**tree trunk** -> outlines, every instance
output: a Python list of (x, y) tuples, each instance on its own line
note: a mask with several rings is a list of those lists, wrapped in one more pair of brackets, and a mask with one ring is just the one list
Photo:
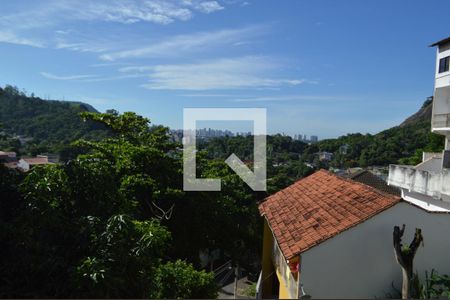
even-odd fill
[(412, 276), (413, 275), (409, 273), (409, 271), (402, 267), (402, 281), (403, 279), (402, 286), (402, 299), (407, 299), (411, 298), (410, 293), (411, 288), (410, 288)]
[(397, 261), (401, 267), (403, 276), (402, 291), (402, 299), (407, 299), (411, 298), (411, 283), (413, 275), (413, 261), (419, 245), (423, 242), (423, 238), (421, 233), (421, 229), (416, 229), (414, 238), (409, 247), (404, 247), (401, 242), (402, 237), (405, 229), (404, 223), (401, 230), (399, 226), (394, 226), (393, 239), (395, 254)]

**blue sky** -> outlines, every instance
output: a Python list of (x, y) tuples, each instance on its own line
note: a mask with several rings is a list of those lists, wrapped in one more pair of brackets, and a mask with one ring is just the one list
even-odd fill
[(12, 84), (45, 98), (84, 101), (102, 111), (112, 108), (122, 111), (134, 111), (150, 118), (153, 122), (181, 129), (183, 107), (266, 107), (268, 114), (268, 133), (276, 133), (317, 135), (321, 138), (332, 137), (352, 132), (374, 133), (397, 124), (420, 107), (426, 97), (433, 93), (433, 82), (435, 50), (427, 47), (430, 43), (450, 35), (450, 2), (442, 0), (434, 1), (378, 0), (374, 1), (226, 0), (70, 1), (19, 1), (3, 1), (0, 16), (0, 85)]

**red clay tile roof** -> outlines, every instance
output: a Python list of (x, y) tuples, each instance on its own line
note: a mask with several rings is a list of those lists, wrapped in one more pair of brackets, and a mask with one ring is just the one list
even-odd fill
[(374, 188), (352, 180), (340, 177), (324, 170), (320, 170), (313, 174), (296, 182), (290, 186), (268, 197), (258, 206), (261, 215), (266, 217), (268, 222), (285, 258), (289, 259), (334, 236), (366, 220), (401, 201), (401, 198), (378, 190)]

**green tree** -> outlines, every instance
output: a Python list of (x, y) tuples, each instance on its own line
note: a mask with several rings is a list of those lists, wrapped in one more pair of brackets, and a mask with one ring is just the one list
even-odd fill
[(183, 298), (205, 298), (203, 297), (213, 298), (217, 297), (217, 288), (214, 282), (214, 275), (211, 273), (207, 273), (203, 271), (199, 272), (194, 270), (193, 266), (181, 260), (178, 260), (174, 262), (168, 262), (157, 269), (155, 284), (161, 288), (153, 291), (150, 295), (151, 298), (170, 298), (174, 299)]
[[(175, 259), (169, 256), (170, 234), (163, 222), (169, 218), (170, 208), (183, 194), (180, 189), (180, 159), (173, 153), (177, 146), (169, 141), (166, 128), (149, 126), (149, 120), (132, 113), (126, 113), (122, 115), (85, 113), (83, 117), (103, 124), (112, 130), (114, 136), (97, 142), (81, 140), (74, 145), (82, 154), (65, 164), (33, 168), (20, 185), (19, 203), (23, 203), (21, 211), (15, 211), (13, 232), (18, 234), (3, 251), (9, 255), (10, 260), (6, 260), (0, 295), (19, 297), (97, 297), (141, 298), (154, 296), (163, 297), (213, 297), (215, 293), (213, 277), (195, 269), (190, 264), (185, 264), (186, 271), (181, 273), (176, 280), (195, 287), (200, 277), (202, 284), (193, 289), (180, 290), (180, 294), (166, 294), (173, 282), (160, 282), (159, 274), (166, 274), (167, 262)], [(10, 183), (6, 183), (5, 193), (15, 186)], [(12, 259), (17, 255), (20, 259)]]

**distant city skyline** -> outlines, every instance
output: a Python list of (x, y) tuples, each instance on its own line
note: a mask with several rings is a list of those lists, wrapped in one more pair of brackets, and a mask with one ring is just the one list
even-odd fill
[[(249, 136), (253, 134), (252, 131), (234, 131), (226, 129), (210, 128), (203, 127), (205, 128), (200, 128), (196, 129), (196, 136), (200, 138), (220, 137), (231, 136), (229, 137), (240, 136)], [(309, 136), (305, 134), (298, 134), (290, 135), (283, 132), (279, 133), (273, 133), (291, 137), (294, 140), (302, 141), (308, 143), (312, 142), (312, 143), (320, 141), (318, 135), (311, 135)], [(184, 130), (182, 129), (172, 129), (171, 127), (170, 132), (173, 136), (177, 136), (178, 140), (181, 140)]]
[[(367, 1), (351, 0), (343, 2), (324, 0), (313, 1), (193, 0), (106, 1), (84, 2), (65, 0), (32, 1), (19, 0), (2, 3), (0, 20), (1, 86), (11, 84), (43, 98), (86, 102), (101, 111), (113, 108), (121, 112), (132, 111), (150, 118), (153, 123), (176, 128), (182, 128), (183, 107), (267, 107), (269, 134), (284, 132), (292, 136), (301, 132), (328, 138), (356, 132), (375, 133), (399, 124), (418, 109), (428, 96), (432, 95), (435, 51), (427, 45), (450, 35), (447, 15), (450, 5), (449, 1), (439, 0), (432, 3), (421, 1)], [(438, 19), (441, 26), (434, 26)]]

